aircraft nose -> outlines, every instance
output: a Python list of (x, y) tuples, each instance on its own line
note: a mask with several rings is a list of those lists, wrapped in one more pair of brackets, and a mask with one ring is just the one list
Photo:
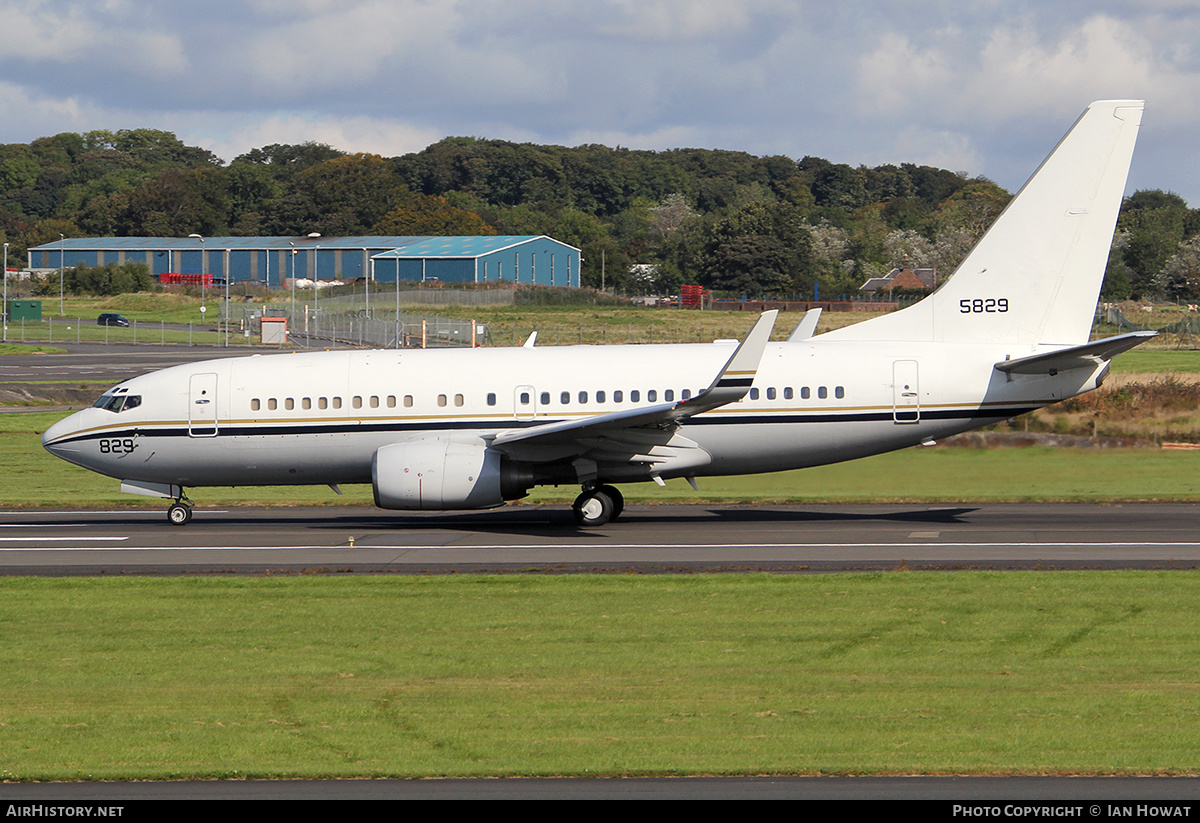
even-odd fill
[(75, 415), (71, 415), (49, 427), (42, 435), (42, 444), (45, 449), (53, 454), (61, 456), (65, 452), (71, 452), (76, 451), (62, 442), (66, 437), (76, 430)]

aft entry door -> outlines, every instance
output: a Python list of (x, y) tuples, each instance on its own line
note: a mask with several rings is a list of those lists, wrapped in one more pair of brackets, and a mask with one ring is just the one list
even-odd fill
[(918, 361), (903, 360), (893, 362), (893, 418), (895, 423), (900, 424), (918, 423), (920, 418)]
[(190, 379), (189, 400), (189, 437), (211, 437), (217, 435), (217, 375), (213, 373), (194, 374)]

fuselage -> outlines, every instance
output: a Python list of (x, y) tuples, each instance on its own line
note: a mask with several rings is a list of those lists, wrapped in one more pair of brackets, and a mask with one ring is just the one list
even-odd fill
[[(735, 343), (319, 352), (231, 358), (178, 366), (129, 380), (107, 391), (97, 404), (52, 426), (43, 437), (45, 448), (66, 460), (122, 480), (185, 486), (370, 483), (373, 454), (384, 445), (427, 436), (482, 443), (497, 432), (589, 417), (684, 399), (706, 389), (734, 350)], [(681, 421), (676, 432), (708, 456), (675, 470), (665, 462), (660, 477), (744, 474), (801, 468), (890, 451), (1002, 420), (1096, 387), (1105, 367), (1013, 382), (994, 369), (995, 362), (1030, 353), (992, 344), (886, 343), (816, 339), (767, 345), (750, 392), (741, 400)], [(645, 465), (599, 459), (599, 481), (651, 480)]]

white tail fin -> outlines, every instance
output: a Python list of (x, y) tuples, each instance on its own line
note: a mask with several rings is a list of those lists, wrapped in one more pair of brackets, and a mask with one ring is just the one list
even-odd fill
[(881, 340), (1069, 345), (1087, 342), (1143, 109), (1143, 101), (1115, 100), (1092, 103), (943, 286), (924, 301), (892, 314), (827, 333), (821, 337), (849, 340)]

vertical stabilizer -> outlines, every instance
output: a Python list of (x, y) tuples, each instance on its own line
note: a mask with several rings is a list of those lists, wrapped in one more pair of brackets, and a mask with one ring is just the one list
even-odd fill
[(1143, 101), (1113, 100), (1092, 103), (943, 286), (929, 298), (899, 312), (821, 335), (829, 339), (1011, 343), (1021, 345), (1073, 345), (1088, 340), (1143, 108)]

